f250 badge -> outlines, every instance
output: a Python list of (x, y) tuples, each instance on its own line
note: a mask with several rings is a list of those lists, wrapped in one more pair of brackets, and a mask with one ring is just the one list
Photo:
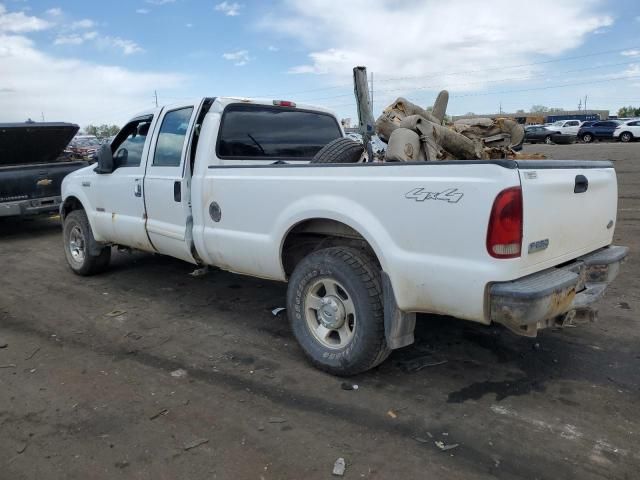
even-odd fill
[(421, 202), (428, 200), (438, 200), (445, 201), (449, 203), (458, 203), (463, 198), (464, 194), (455, 188), (450, 188), (440, 192), (431, 192), (427, 191), (423, 188), (415, 188), (405, 194), (405, 198)]

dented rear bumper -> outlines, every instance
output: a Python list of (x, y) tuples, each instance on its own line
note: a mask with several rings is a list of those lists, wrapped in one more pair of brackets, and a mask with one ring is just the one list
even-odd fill
[(550, 269), (512, 281), (492, 284), (489, 289), (489, 304), (491, 321), (503, 324), (519, 335), (535, 336), (538, 329), (554, 326), (562, 326), (580, 319), (594, 319), (596, 314), (591, 305), (602, 297), (607, 287), (615, 278), (628, 253), (628, 248), (620, 246), (609, 246), (588, 254), (560, 267)]

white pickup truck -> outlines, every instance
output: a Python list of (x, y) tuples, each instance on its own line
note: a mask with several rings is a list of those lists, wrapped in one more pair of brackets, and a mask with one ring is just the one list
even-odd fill
[(307, 356), (319, 369), (347, 376), (379, 365), (393, 349), (412, 344), (417, 312), (444, 314), (485, 324), (497, 322), (522, 335), (536, 336), (538, 329), (570, 323), (593, 314), (590, 305), (600, 297), (617, 274), (628, 248), (611, 246), (617, 214), (617, 181), (612, 163), (599, 161), (455, 161), (400, 163), (343, 163), (339, 154), (333, 163), (313, 163), (313, 157), (323, 146), (344, 135), (335, 116), (326, 110), (280, 101), (262, 101), (233, 98), (205, 98), (197, 101), (159, 108), (138, 115), (125, 126), (109, 147), (100, 150), (98, 164), (71, 173), (63, 182), (61, 214), (64, 224), (64, 252), (72, 271), (84, 276), (107, 268), (113, 245), (168, 255), (195, 264), (288, 283), (287, 310), (293, 332)]
[(583, 122), (576, 120), (559, 120), (545, 127), (552, 132), (562, 134), (577, 135), (581, 125)]

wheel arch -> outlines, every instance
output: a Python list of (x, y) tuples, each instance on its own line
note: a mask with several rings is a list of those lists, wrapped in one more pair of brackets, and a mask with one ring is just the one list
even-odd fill
[(635, 136), (632, 131), (627, 130), (623, 130), (618, 137), (619, 138), (623, 136), (625, 134), (629, 134), (632, 140), (633, 138), (634, 140)]
[(328, 216), (319, 216), (299, 220), (290, 227), (282, 238), (280, 249), (280, 259), (282, 269), (287, 279), (301, 259), (317, 250), (334, 246), (354, 246), (367, 252), (382, 267), (383, 261), (373, 242), (369, 241), (367, 233), (361, 233), (360, 229), (340, 220), (335, 219)]
[(60, 207), (60, 216), (63, 221), (68, 214), (75, 210), (86, 210), (83, 204), (79, 198), (73, 195), (68, 195), (62, 203)]

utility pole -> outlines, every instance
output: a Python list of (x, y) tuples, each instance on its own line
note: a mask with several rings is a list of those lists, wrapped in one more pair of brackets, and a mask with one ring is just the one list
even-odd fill
[(587, 110), (587, 101), (588, 97), (589, 96), (585, 95), (584, 100), (584, 107), (586, 113)]
[(580, 97), (578, 107), (578, 111), (581, 111), (582, 109), (582, 100)]
[(45, 119), (44, 114), (45, 113), (41, 112), (41, 116), (42, 122), (45, 122)]
[(157, 92), (158, 91), (154, 90), (154, 96), (155, 102), (155, 106), (158, 107), (158, 97)]

